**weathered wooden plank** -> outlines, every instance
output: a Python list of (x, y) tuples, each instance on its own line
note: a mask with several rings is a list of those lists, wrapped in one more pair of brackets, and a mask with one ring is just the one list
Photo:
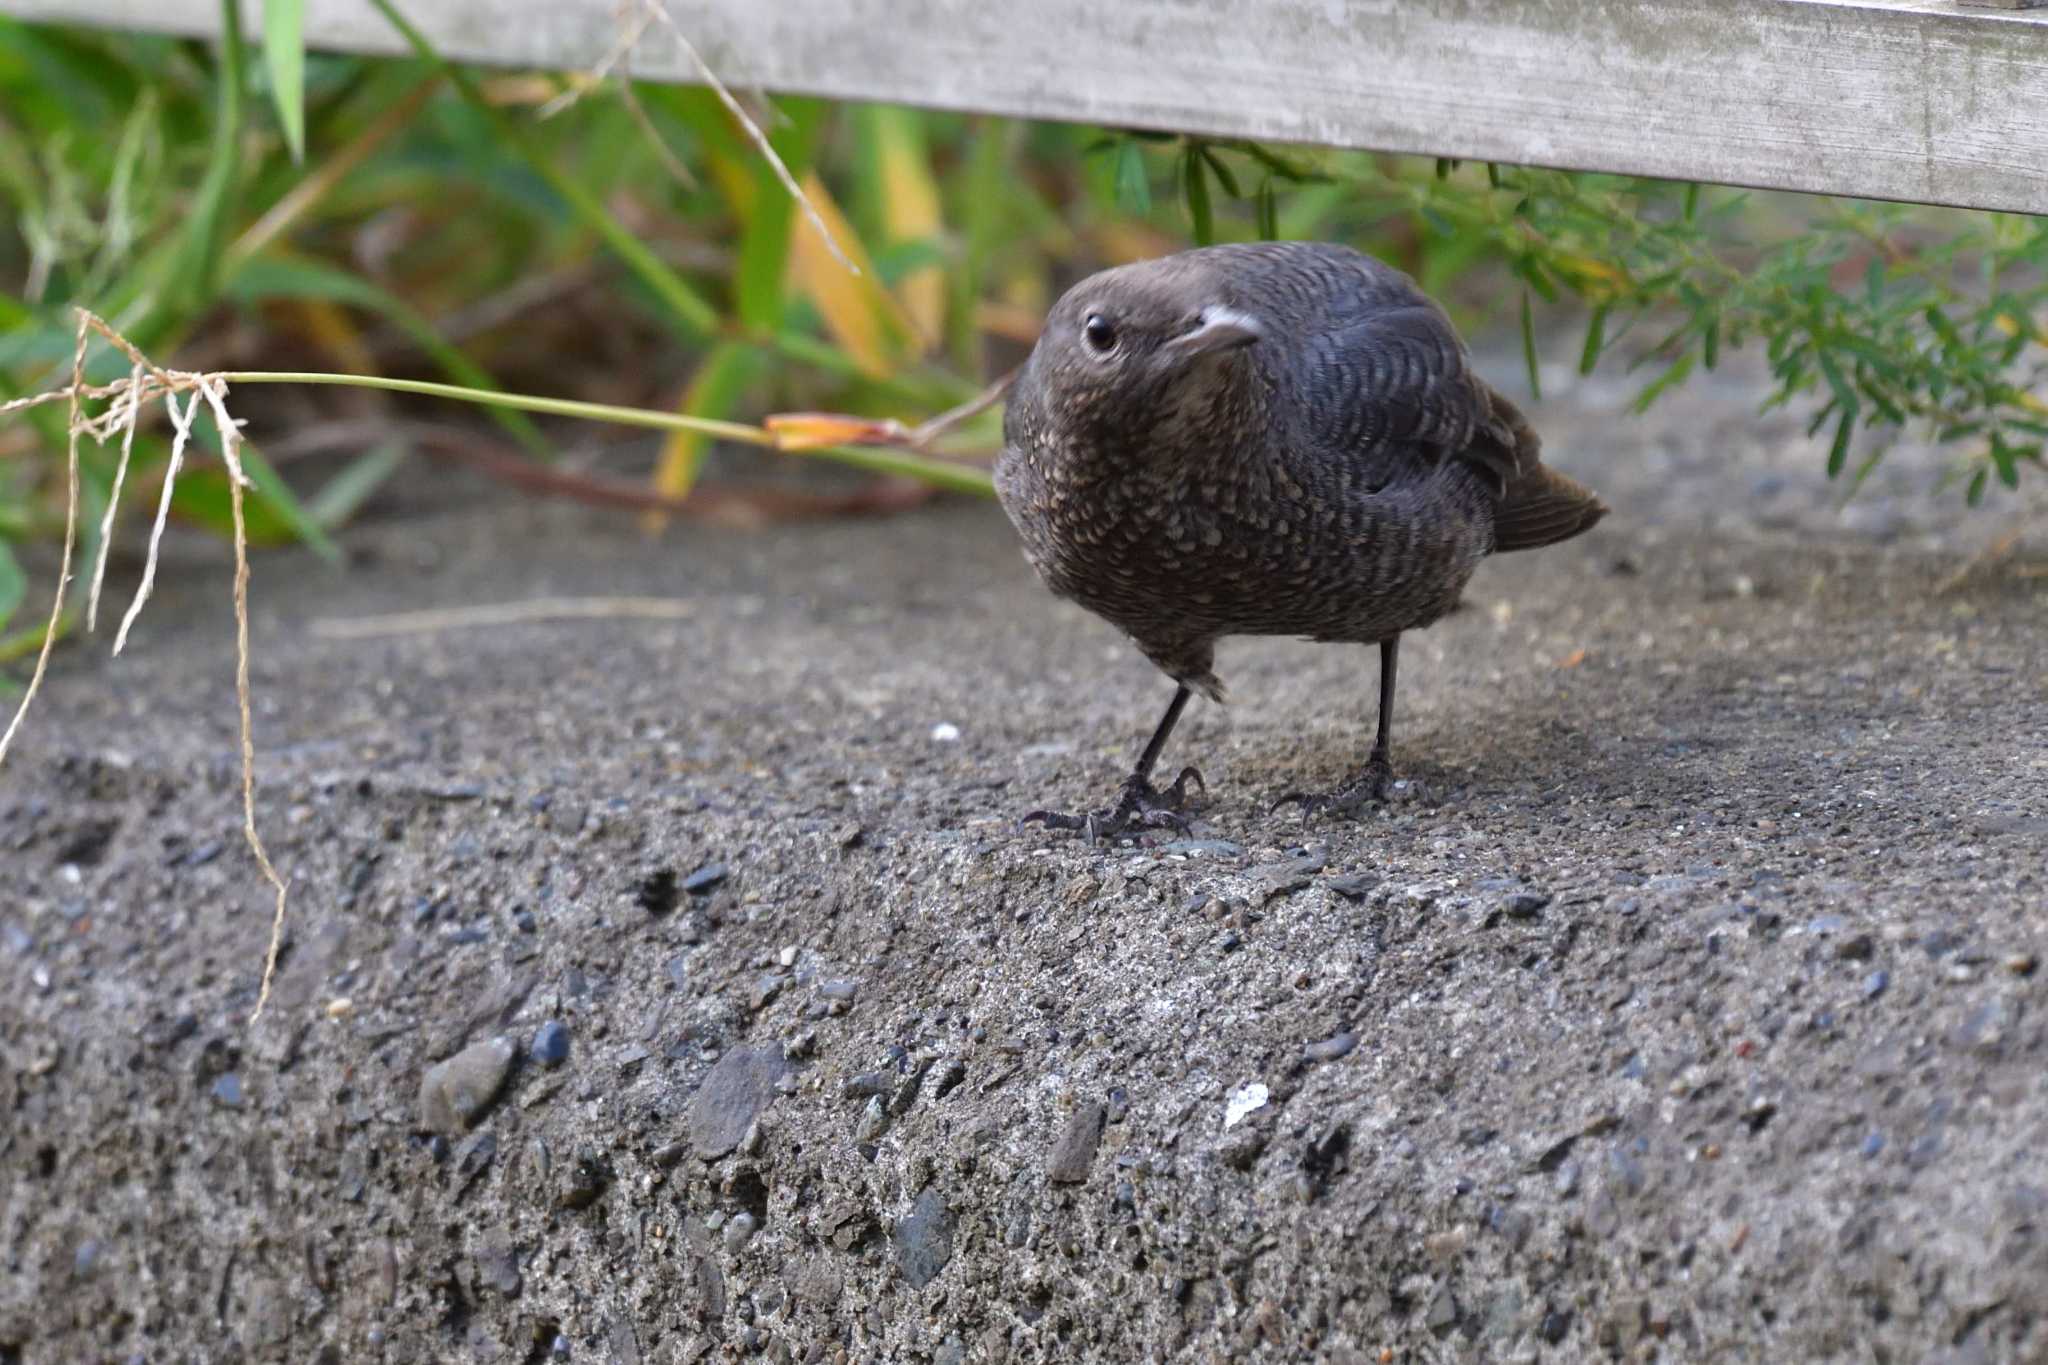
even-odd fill
[[(1920, 0), (1404, 0), (1011, 0), (676, 0), (671, 11), (723, 77), (737, 84), (841, 98), (1566, 167), (2048, 213), (2048, 13)], [(409, 14), (449, 56), (516, 66), (585, 67), (597, 62), (619, 31), (614, 0), (411, 0)], [(0, 0), (0, 9), (20, 16), (197, 34), (216, 28), (215, 0)], [(366, 0), (309, 0), (308, 41), (337, 50), (395, 52), (402, 46)], [(632, 67), (646, 77), (689, 80), (694, 66), (658, 27), (643, 40)]]

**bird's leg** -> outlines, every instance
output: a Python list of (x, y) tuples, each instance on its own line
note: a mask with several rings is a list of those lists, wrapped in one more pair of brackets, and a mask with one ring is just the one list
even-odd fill
[(1197, 770), (1186, 766), (1163, 793), (1149, 781), (1152, 771), (1191, 694), (1188, 687), (1181, 684), (1145, 748), (1132, 775), (1123, 783), (1115, 806), (1081, 816), (1040, 809), (1024, 815), (1020, 823), (1041, 822), (1050, 828), (1082, 831), (1090, 840), (1154, 828), (1170, 828), (1185, 831), (1189, 823), (1181, 813), (1190, 781), (1206, 793), (1206, 785)]
[(1290, 793), (1275, 804), (1275, 811), (1289, 804), (1301, 804), (1304, 816), (1325, 812), (1354, 815), (1366, 803), (1384, 801), (1392, 779), (1390, 756), (1390, 734), (1397, 669), (1399, 636), (1380, 642), (1381, 661), (1378, 717), (1376, 739), (1365, 766), (1357, 776), (1335, 791), (1326, 794)]

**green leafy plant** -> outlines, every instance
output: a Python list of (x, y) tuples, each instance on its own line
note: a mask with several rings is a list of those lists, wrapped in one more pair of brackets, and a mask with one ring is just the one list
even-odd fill
[[(1902, 431), (1951, 443), (1967, 497), (2014, 485), (2048, 440), (2041, 391), (2048, 229), (2043, 220), (1729, 191), (1617, 177), (1267, 147), (1254, 142), (774, 100), (750, 116), (812, 205), (802, 213), (730, 107), (706, 90), (467, 70), (442, 61), (388, 0), (379, 3), (415, 51), (409, 61), (304, 54), (303, 0), (267, 0), (260, 52), (245, 47), (229, 5), (218, 44), (61, 30), (0, 19), (0, 180), (12, 217), (0, 230), (0, 399), (49, 387), (69, 364), (72, 304), (92, 306), (156, 358), (243, 373), (246, 358), (215, 355), (253, 325), (276, 342), (278, 371), (342, 370), (481, 391), (560, 388), (565, 354), (631, 354), (644, 381), (618, 397), (716, 423), (799, 409), (893, 418), (959, 404), (1020, 353), (1059, 278), (1096, 264), (1202, 242), (1293, 236), (1350, 240), (1393, 259), (1454, 305), (1520, 284), (1505, 318), (1492, 306), (1476, 320), (1519, 322), (1533, 384), (1540, 332), (1582, 324), (1581, 366), (1640, 370), (1645, 404), (1743, 345), (1761, 349), (1774, 380), (1770, 402), (1808, 404), (1831, 471), (1860, 478)], [(332, 551), (330, 534), (403, 459), (383, 448), (320, 476), (279, 472), (249, 443), (253, 527)], [(0, 432), (5, 448), (40, 453), (0, 472), (0, 629), (25, 596), (13, 546), (58, 526), (62, 417), (43, 408)], [(651, 486), (671, 502), (693, 494), (716, 437), (697, 427), (668, 437)], [(493, 403), (489, 419), (531, 459), (549, 459), (560, 436), (515, 404)], [(225, 526), (226, 490), (216, 476), (181, 480), (173, 511), (197, 524)], [(80, 454), (88, 543), (112, 490), (113, 457), (90, 446)], [(150, 488), (169, 455), (161, 424), (137, 432), (131, 487)], [(990, 448), (993, 414), (962, 427), (953, 448)], [(104, 384), (122, 363), (102, 356), (90, 376)], [(811, 213), (834, 224), (823, 248)], [(0, 635), (0, 656), (30, 641)]]
[(1531, 295), (1552, 303), (1568, 295), (1590, 307), (1580, 368), (1589, 372), (1612, 354), (1652, 373), (1637, 402), (1642, 409), (1700, 367), (1712, 370), (1724, 351), (1759, 342), (1774, 382), (1766, 407), (1814, 398), (1810, 432), (1832, 431), (1826, 466), (1831, 476), (1845, 472), (1859, 432), (1876, 437), (1854, 474), (1860, 479), (1877, 463), (1889, 439), (1907, 430), (1962, 447), (1966, 496), (1977, 502), (1991, 479), (2016, 488), (2021, 464), (2041, 465), (2048, 438), (2048, 403), (2040, 396), (2048, 368), (2048, 337), (2037, 320), (2048, 300), (2048, 219), (1822, 198), (1756, 205), (1752, 195), (1683, 184), (1488, 167), (1484, 180), (1443, 169), (1436, 177), (1388, 178), (1384, 189), (1445, 241), (1480, 240), (1524, 282), (1522, 328), (1535, 384)]

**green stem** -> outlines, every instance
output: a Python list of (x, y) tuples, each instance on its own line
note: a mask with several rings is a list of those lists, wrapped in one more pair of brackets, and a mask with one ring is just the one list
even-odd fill
[[(780, 448), (773, 432), (747, 424), (630, 407), (469, 388), (439, 382), (332, 373), (259, 371), (222, 373), (218, 377), (230, 384), (300, 384), (357, 387), (421, 395), (568, 417), (655, 429), (693, 431), (718, 439), (770, 449)], [(786, 452), (820, 457), (874, 472), (911, 478), (940, 488), (983, 496), (993, 496), (992, 479), (983, 469), (886, 447), (834, 446)]]

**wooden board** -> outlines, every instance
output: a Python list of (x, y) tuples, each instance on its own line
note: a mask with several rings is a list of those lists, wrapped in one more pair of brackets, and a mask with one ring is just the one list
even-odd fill
[[(725, 80), (758, 88), (1038, 118), (1167, 129), (2048, 213), (2048, 11), (1962, 5), (1942, 0), (1078, 0), (674, 0), (671, 11)], [(613, 0), (412, 0), (405, 10), (448, 55), (514, 66), (591, 67), (619, 32)], [(23, 17), (197, 34), (217, 27), (214, 0), (0, 0), (0, 10)], [(393, 53), (403, 46), (366, 0), (308, 0), (307, 38), (315, 47)], [(658, 27), (646, 36), (632, 63), (641, 76), (689, 80), (694, 66)]]

